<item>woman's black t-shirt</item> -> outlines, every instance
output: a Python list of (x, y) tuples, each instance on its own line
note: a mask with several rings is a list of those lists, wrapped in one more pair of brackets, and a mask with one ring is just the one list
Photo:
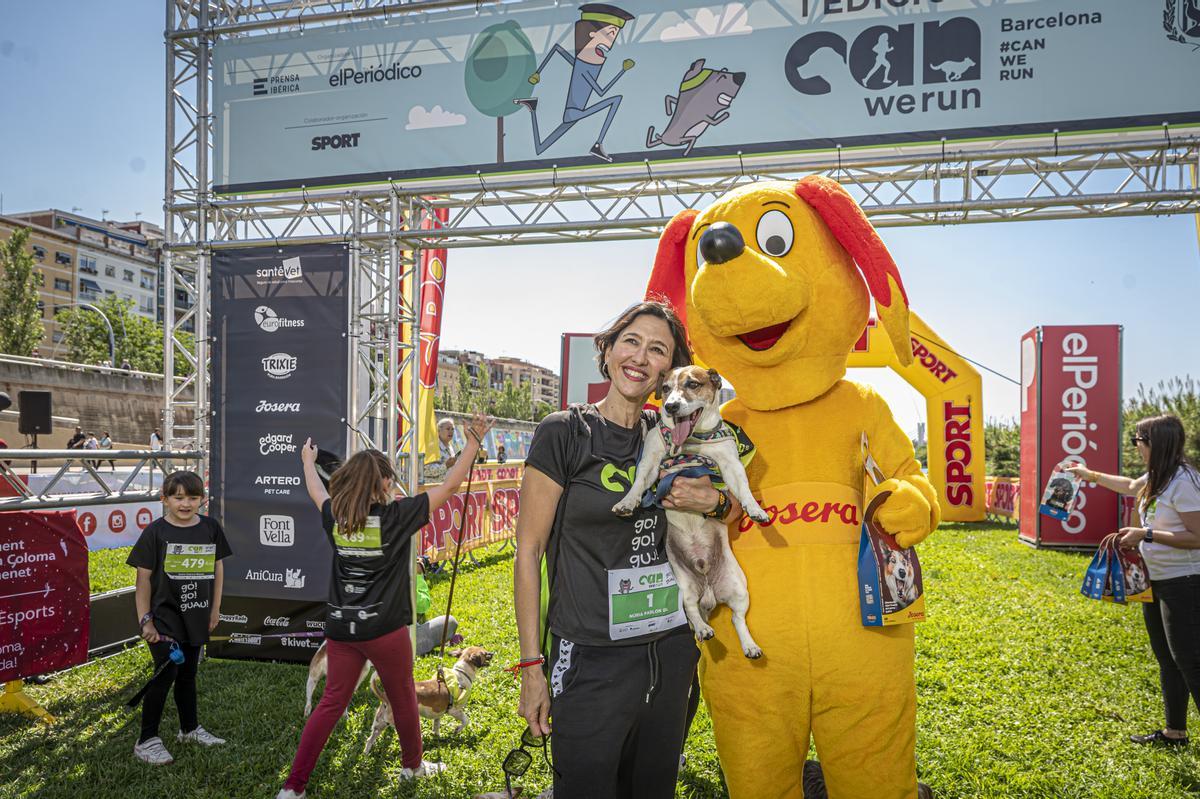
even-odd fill
[(330, 499), (322, 507), (322, 523), (334, 549), (325, 634), (330, 640), (357, 641), (374, 639), (413, 622), (410, 592), (411, 537), (429, 520), (429, 502), (426, 493), (382, 505), (372, 505), (364, 528), (348, 536), (342, 534), (333, 517)]
[(199, 515), (197, 524), (181, 528), (162, 518), (155, 520), (144, 530), (127, 557), (127, 565), (151, 570), (151, 610), (158, 633), (188, 645), (199, 645), (208, 642), (216, 563), (232, 553), (220, 524), (208, 516)]
[(627, 493), (634, 477), (645, 431), (657, 425), (657, 413), (644, 411), (641, 425), (629, 430), (604, 418), (593, 404), (576, 406), (547, 416), (536, 429), (525, 465), (544, 473), (563, 488), (547, 547), (547, 567), (549, 582), (548, 627), (556, 636), (576, 643), (598, 646), (638, 644), (654, 640), (685, 624), (677, 586), (665, 555), (666, 513), (658, 507), (638, 508), (632, 517), (619, 517), (611, 510)]

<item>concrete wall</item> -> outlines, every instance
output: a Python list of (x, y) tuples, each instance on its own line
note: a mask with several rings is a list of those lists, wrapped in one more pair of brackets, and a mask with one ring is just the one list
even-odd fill
[[(150, 435), (161, 423), (163, 404), (162, 378), (108, 372), (88, 371), (66, 367), (0, 360), (0, 391), (7, 392), (13, 402), (12, 410), (18, 410), (18, 392), (24, 390), (51, 391), (52, 412), (56, 417), (75, 417), (85, 432), (94, 432), (98, 435), (107, 430), (116, 444), (128, 444), (139, 448), (148, 447)], [(74, 427), (62, 427), (56, 420), (52, 436), (39, 436), (39, 447), (44, 448), (64, 447)], [(5, 415), (0, 421), (0, 435), (12, 446), (24, 446), (24, 439)], [(190, 423), (190, 417), (180, 422)]]

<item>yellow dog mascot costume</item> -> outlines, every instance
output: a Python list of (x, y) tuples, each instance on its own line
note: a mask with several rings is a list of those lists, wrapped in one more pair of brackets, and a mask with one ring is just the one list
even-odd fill
[[(922, 541), (938, 526), (940, 513), (935, 491), (921, 472), (911, 444), (880, 396), (872, 388), (844, 380), (847, 355), (865, 328), (873, 295), (880, 320), (905, 364), (911, 356), (907, 298), (896, 266), (860, 208), (837, 182), (812, 175), (796, 183), (760, 182), (733, 190), (702, 212), (682, 211), (668, 225), (661, 238), (647, 294), (667, 298), (684, 319), (696, 354), (730, 381), (738, 396), (723, 407), (723, 417), (743, 427), (758, 449), (748, 468), (750, 487), (772, 519), (762, 527), (745, 518), (730, 529), (732, 549), (747, 576), (751, 601), (748, 622), (765, 655), (754, 661), (743, 657), (725, 606), (719, 607), (712, 622), (717, 635), (702, 647), (701, 677), (728, 786), (733, 799), (800, 798), (802, 774), (812, 735), (831, 799), (914, 799), (917, 795), (914, 749), (916, 736), (913, 625), (865, 628), (860, 617), (856, 570), (862, 508), (879, 492), (889, 491), (875, 518), (904, 548)], [(862, 433), (866, 433), (874, 458), (888, 479), (863, 498)]]

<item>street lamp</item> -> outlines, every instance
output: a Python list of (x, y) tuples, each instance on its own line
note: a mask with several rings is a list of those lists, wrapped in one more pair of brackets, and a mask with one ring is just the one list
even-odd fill
[[(55, 306), (56, 312), (58, 308), (78, 307), (93, 311), (99, 315), (105, 323), (108, 330), (108, 334), (110, 354), (109, 363), (115, 366), (115, 340), (113, 328), (109, 319), (98, 307), (89, 303), (78, 302), (58, 305)], [(121, 319), (123, 330), (123, 342), (126, 336), (123, 319)]]

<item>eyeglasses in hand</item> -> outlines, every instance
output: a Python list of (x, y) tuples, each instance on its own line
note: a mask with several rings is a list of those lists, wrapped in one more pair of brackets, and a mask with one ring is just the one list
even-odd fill
[(518, 748), (511, 750), (506, 756), (502, 764), (502, 770), (505, 776), (506, 793), (510, 797), (515, 797), (512, 786), (512, 779), (521, 777), (527, 772), (533, 761), (533, 756), (528, 750), (538, 748), (542, 750), (543, 757), (548, 767), (553, 770), (549, 757), (548, 747), (549, 735), (537, 736), (533, 733), (531, 728), (527, 727), (523, 733)]

